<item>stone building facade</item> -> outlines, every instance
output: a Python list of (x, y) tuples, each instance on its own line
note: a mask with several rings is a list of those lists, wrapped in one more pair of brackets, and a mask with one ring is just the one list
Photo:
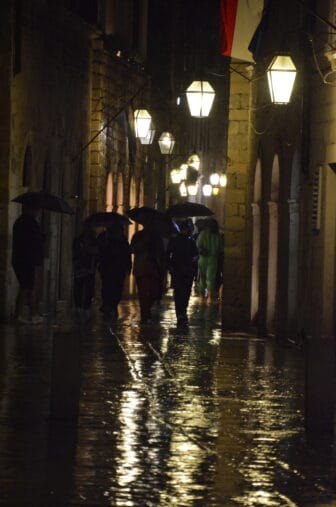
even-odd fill
[[(145, 53), (147, 2), (142, 0), (137, 11), (132, 2), (76, 2), (70, 1), (54, 2), (31, 0), (24, 2), (9, 0), (1, 3), (1, 25), (0, 56), (3, 72), (0, 99), (2, 115), (1, 158), (0, 162), (1, 182), (0, 201), (1, 217), (0, 284), (1, 288), (0, 319), (8, 319), (13, 313), (17, 288), (17, 283), (11, 267), (11, 234), (13, 223), (20, 213), (20, 205), (11, 201), (16, 195), (29, 190), (47, 190), (62, 197), (76, 210), (73, 216), (44, 211), (41, 217), (41, 225), (46, 237), (43, 269), (42, 310), (53, 313), (59, 310), (69, 310), (72, 303), (72, 274), (71, 245), (83, 219), (91, 212), (108, 209), (122, 211), (145, 200), (144, 170), (145, 164), (144, 151), (132, 131), (132, 109), (139, 107), (151, 84), (141, 62)], [(147, 191), (147, 202), (154, 201)]]

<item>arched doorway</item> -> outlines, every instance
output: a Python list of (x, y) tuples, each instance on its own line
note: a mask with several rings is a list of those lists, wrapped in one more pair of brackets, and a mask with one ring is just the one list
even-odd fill
[(115, 207), (117, 212), (123, 214), (124, 212), (124, 188), (122, 172), (118, 174), (117, 187), (117, 198), (116, 205)]
[(106, 211), (108, 212), (113, 211), (113, 177), (111, 172), (109, 172), (107, 177), (106, 186)]
[(251, 281), (251, 323), (257, 322), (259, 309), (259, 275), (260, 253), (260, 240), (261, 232), (260, 230), (261, 226), (260, 213), (261, 191), (261, 167), (260, 160), (258, 160), (255, 171), (254, 184), (254, 191), (252, 207), (253, 224), (252, 239), (252, 258)]
[(278, 213), (279, 185), (279, 176), (280, 176), (278, 155), (276, 155), (273, 160), (270, 199), (268, 203), (269, 226), (268, 249), (267, 289), (267, 306), (266, 321), (267, 331), (270, 333), (275, 333), (276, 325), (276, 309), (278, 258), (278, 224), (279, 220)]

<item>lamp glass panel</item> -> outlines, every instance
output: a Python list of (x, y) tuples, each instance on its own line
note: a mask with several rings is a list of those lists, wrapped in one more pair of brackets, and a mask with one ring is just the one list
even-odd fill
[(208, 184), (204, 184), (202, 189), (204, 197), (205, 196), (211, 196), (212, 192), (212, 185)]
[(198, 192), (198, 185), (196, 184), (192, 185), (188, 185), (187, 187), (187, 191), (189, 196), (196, 196)]
[(219, 179), (219, 183), (221, 187), (226, 187), (227, 185), (227, 175), (225, 174), (221, 174)]
[(296, 77), (296, 68), (292, 60), (289, 56), (277, 56), (272, 62), (267, 71), (268, 83), (271, 101), (276, 104), (286, 104), (290, 102), (290, 100)]
[(163, 132), (160, 137), (158, 142), (160, 148), (161, 154), (171, 154), (173, 150), (175, 143), (175, 142), (174, 138), (172, 134), (168, 132)]
[(210, 178), (210, 181), (211, 185), (215, 186), (219, 184), (220, 180), (220, 176), (217, 172), (211, 174), (209, 180)]
[(134, 111), (134, 119), (135, 133), (136, 137), (141, 138), (146, 138), (147, 135), (150, 127), (151, 121), (151, 117), (147, 110), (145, 109), (138, 109)]
[(180, 184), (182, 180), (182, 178), (181, 171), (178, 169), (173, 169), (170, 174), (172, 183), (175, 184)]
[(208, 116), (212, 107), (215, 95), (214, 90), (208, 81), (194, 81), (188, 88), (186, 94), (191, 116), (199, 117), (199, 118)]
[(180, 194), (182, 197), (186, 197), (188, 195), (187, 188), (184, 182), (182, 182), (179, 187)]
[(216, 196), (219, 194), (219, 188), (217, 187), (212, 187), (212, 194)]

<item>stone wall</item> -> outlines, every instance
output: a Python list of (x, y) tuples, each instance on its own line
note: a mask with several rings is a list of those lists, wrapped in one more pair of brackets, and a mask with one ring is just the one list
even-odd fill
[[(8, 76), (8, 80), (11, 99), (10, 107), (7, 111), (7, 120), (10, 125), (10, 142), (6, 145), (10, 153), (10, 163), (6, 165), (8, 171), (9, 231), (6, 241), (7, 261), (7, 274), (6, 283), (7, 303), (3, 313), (7, 317), (12, 313), (17, 289), (17, 283), (10, 265), (11, 241), (11, 230), (14, 221), (20, 213), (20, 205), (9, 202), (14, 196), (24, 191), (44, 188), (63, 197), (76, 207), (76, 200), (71, 199), (77, 193), (79, 164), (85, 179), (85, 156), (78, 161), (77, 155), (83, 143), (88, 137), (89, 73), (89, 57), (90, 35), (88, 28), (79, 18), (58, 6), (33, 0), (21, 3), (20, 23), (15, 29), (21, 36), (14, 39), (15, 45), (12, 55), (21, 55), (12, 68), (12, 77)], [(71, 300), (72, 284), (71, 242), (75, 232), (76, 219), (45, 211), (41, 219), (46, 238), (44, 269), (44, 303), (46, 311), (55, 311), (57, 300)], [(28, 147), (31, 151), (31, 173), (23, 186), (23, 175), (25, 154)], [(10, 20), (16, 19), (13, 14)], [(3, 46), (9, 41), (3, 41)]]
[(225, 223), (224, 227), (225, 241), (224, 268), (224, 279), (222, 313), (222, 321), (225, 328), (241, 328), (247, 326), (249, 319), (249, 278), (250, 274), (248, 245), (249, 241), (248, 219), (246, 209), (249, 196), (249, 139), (248, 134), (250, 85), (248, 80), (233, 71), (231, 77), (229, 111), (227, 183), (225, 205)]

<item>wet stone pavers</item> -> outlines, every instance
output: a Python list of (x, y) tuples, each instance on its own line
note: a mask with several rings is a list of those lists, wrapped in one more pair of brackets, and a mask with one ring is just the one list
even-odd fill
[[(221, 330), (218, 305), (203, 306), (193, 297), (190, 307), (190, 330), (181, 330), (176, 327), (172, 299), (169, 295), (156, 311), (152, 322), (144, 326), (139, 323), (137, 303), (133, 301), (123, 303), (119, 323), (111, 324), (102, 321), (98, 312), (91, 323), (79, 323), (71, 319), (36, 327), (10, 325), (2, 327), (0, 363), (0, 506), (92, 506), (145, 507), (316, 506), (336, 506), (336, 463), (334, 443), (325, 435), (308, 438), (304, 430), (304, 352), (287, 344), (242, 333), (228, 333)], [(79, 401), (79, 420), (73, 420), (51, 403), (55, 396)], [(78, 377), (78, 364), (81, 368), (81, 382), (76, 391)]]

